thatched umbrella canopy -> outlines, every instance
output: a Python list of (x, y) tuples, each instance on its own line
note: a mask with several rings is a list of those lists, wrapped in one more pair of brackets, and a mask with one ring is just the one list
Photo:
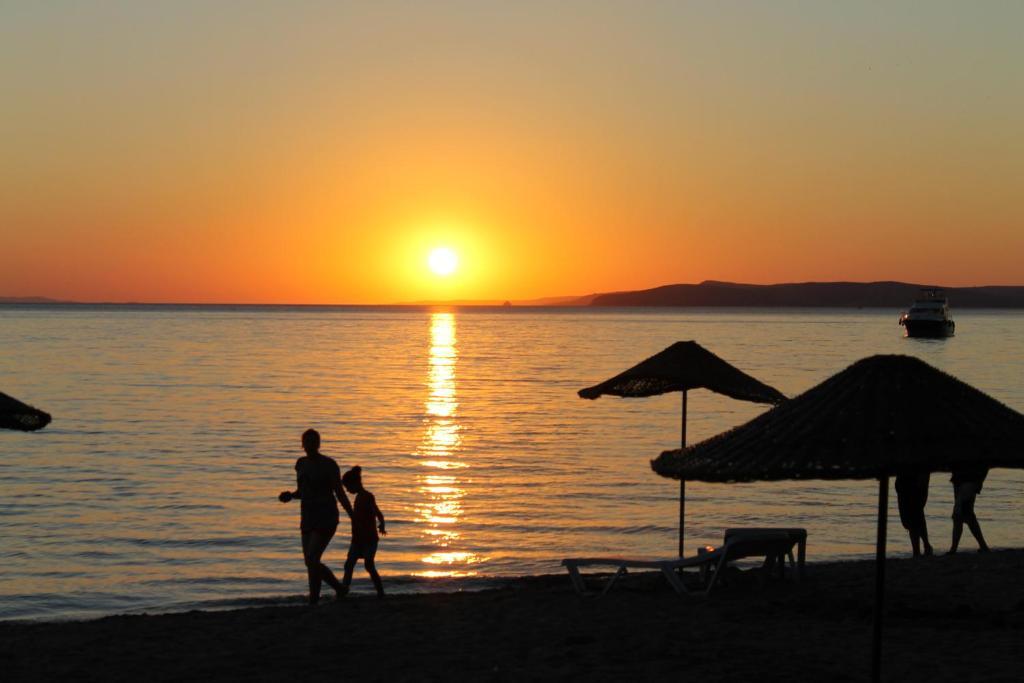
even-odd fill
[(666, 477), (713, 482), (742, 482), (793, 479), (879, 479), (879, 500), (876, 557), (876, 609), (872, 665), (874, 681), (880, 678), (881, 627), (889, 477), (904, 472), (949, 471), (962, 468), (1007, 467), (1024, 468), (1024, 416), (978, 390), (916, 358), (904, 356), (875, 356), (863, 359), (811, 389), (743, 425), (691, 447), (662, 453), (652, 464), (654, 471)]
[(748, 375), (701, 346), (695, 341), (680, 341), (623, 372), (597, 385), (580, 390), (578, 394), (581, 398), (596, 399), (603, 395), (612, 395), (622, 397), (647, 397), (677, 391), (704, 388), (736, 399), (762, 403), (776, 404), (785, 400), (785, 396), (775, 389)]
[(52, 419), (48, 413), (37, 409), (0, 392), (0, 428), (25, 431), (33, 431), (45, 427)]
[[(611, 378), (597, 385), (580, 390), (578, 394), (581, 398), (596, 399), (603, 395), (612, 395), (622, 397), (645, 397), (678, 391), (682, 392), (681, 446), (686, 447), (687, 392), (692, 389), (704, 388), (736, 399), (761, 403), (776, 404), (785, 400), (785, 396), (775, 389), (748, 375), (704, 348), (694, 341), (681, 341)], [(679, 556), (684, 555), (685, 478), (680, 478)]]

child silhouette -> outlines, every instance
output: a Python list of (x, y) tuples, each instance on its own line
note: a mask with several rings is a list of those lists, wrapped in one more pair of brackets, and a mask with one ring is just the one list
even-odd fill
[(362, 558), (379, 597), (384, 596), (381, 579), (375, 567), (375, 557), (380, 535), (386, 535), (385, 521), (373, 495), (362, 486), (361, 467), (357, 466), (345, 473), (341, 480), (345, 489), (355, 496), (351, 518), (352, 537), (344, 569), (341, 594), (347, 593), (357, 561)]

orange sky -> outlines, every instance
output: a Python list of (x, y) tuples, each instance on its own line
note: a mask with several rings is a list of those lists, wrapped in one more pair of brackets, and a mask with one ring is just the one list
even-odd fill
[[(627, 289), (711, 279), (757, 282), (894, 279), (945, 284), (1024, 284), (1024, 40), (1024, 4), (988, 5), (983, 13), (965, 3), (865, 7), (777, 3), (557, 3), (384, 3), (354, 5), (168, 3), (162, 7), (79, 8), (38, 3), (0, 6), (0, 78), (5, 100), (0, 125), (0, 296), (39, 295), (87, 301), (386, 303), (433, 298), (517, 299)], [(427, 252), (442, 244), (458, 251), (458, 273), (441, 279), (426, 269)]]

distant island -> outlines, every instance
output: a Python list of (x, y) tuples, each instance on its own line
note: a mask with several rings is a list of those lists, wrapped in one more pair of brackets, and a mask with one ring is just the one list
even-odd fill
[(673, 284), (642, 290), (592, 294), (583, 296), (568, 296), (516, 301), (484, 300), (419, 301), (402, 305), (577, 307), (738, 307), (900, 308), (908, 308), (923, 290), (943, 290), (954, 308), (1024, 308), (1024, 286), (943, 287), (934, 285), (890, 281), (861, 283), (855, 282), (813, 282), (764, 285), (736, 283), (709, 280), (696, 284)]
[(598, 294), (592, 297), (588, 305), (606, 307), (762, 307), (906, 308), (919, 296), (922, 289), (943, 289), (953, 308), (1024, 308), (1024, 286), (941, 287), (936, 285), (905, 283), (892, 281), (863, 283), (849, 282), (814, 282), (765, 285), (744, 284), (714, 281), (707, 281), (697, 284), (674, 284), (643, 290)]

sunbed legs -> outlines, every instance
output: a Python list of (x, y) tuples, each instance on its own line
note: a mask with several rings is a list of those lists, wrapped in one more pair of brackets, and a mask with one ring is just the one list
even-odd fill
[(793, 570), (796, 574), (797, 580), (802, 579), (802, 568), (798, 564), (791, 549), (782, 554), (766, 556), (762, 568), (766, 575), (771, 575), (776, 568), (779, 578), (785, 580), (787, 567), (786, 563), (787, 557), (789, 562), (789, 568)]
[(716, 564), (712, 573), (710, 581), (706, 583), (703, 592), (705, 595), (709, 595), (711, 591), (725, 567), (725, 563), (724, 561), (725, 557), (723, 554), (723, 559)]
[(665, 578), (675, 591), (680, 595), (685, 595), (689, 592), (681, 578), (681, 571), (677, 572), (675, 568), (663, 566), (661, 570)]
[[(568, 572), (573, 586), (577, 593), (581, 595), (589, 595), (586, 585), (578, 567), (574, 564), (565, 564), (566, 568)], [(607, 583), (600, 593), (598, 597), (605, 595), (609, 591), (619, 578), (627, 573), (627, 568), (624, 566), (620, 566)]]
[(602, 596), (606, 594), (612, 587), (619, 577), (620, 577), (627, 573), (627, 568), (623, 566), (620, 566), (614, 575), (610, 578), (608, 582), (602, 591), (600, 595)]
[(576, 591), (581, 595), (585, 595), (587, 591), (583, 580), (578, 568), (574, 565), (566, 565), (571, 581)]

